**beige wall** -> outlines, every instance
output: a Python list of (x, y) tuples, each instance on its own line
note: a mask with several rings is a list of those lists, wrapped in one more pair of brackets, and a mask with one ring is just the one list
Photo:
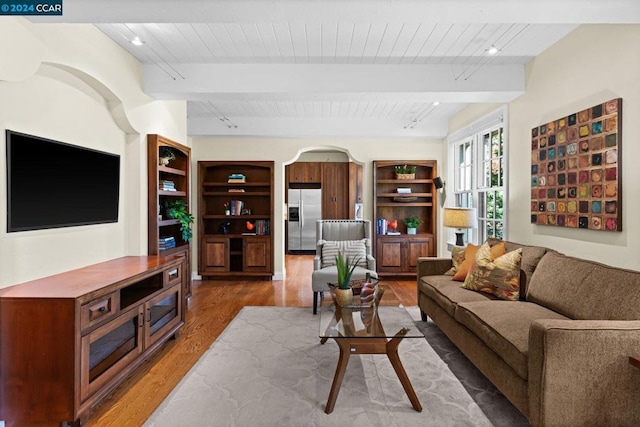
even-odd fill
[[(582, 25), (529, 63), (526, 68), (527, 78), (527, 92), (509, 105), (509, 162), (508, 191), (509, 208), (508, 239), (519, 242), (550, 247), (569, 255), (591, 259), (621, 267), (640, 269), (640, 224), (637, 219), (640, 203), (637, 193), (640, 186), (640, 169), (633, 164), (640, 156), (640, 128), (636, 125), (640, 111), (640, 25)], [(535, 225), (530, 224), (530, 132), (533, 127), (617, 97), (623, 98), (623, 133), (622, 148), (624, 201), (623, 206), (623, 232), (610, 232)], [(451, 132), (493, 110), (496, 106), (478, 106), (464, 110), (452, 121)]]
[[(301, 153), (316, 150), (333, 150), (346, 152), (352, 160), (364, 164), (364, 218), (373, 220), (372, 191), (372, 161), (387, 159), (409, 160), (414, 159), (437, 159), (439, 167), (442, 159), (442, 142), (438, 140), (407, 139), (289, 139), (253, 138), (193, 138), (192, 145), (193, 170), (197, 171), (197, 160), (275, 160), (275, 222), (273, 229), (275, 252), (275, 278), (283, 278), (284, 268), (284, 166), (297, 160)], [(193, 179), (192, 195), (197, 195), (197, 180)], [(197, 269), (197, 248), (194, 244), (194, 269)], [(308, 153), (305, 158), (309, 159), (315, 156)], [(192, 211), (197, 212), (195, 202)]]
[[(186, 141), (186, 102), (156, 102), (141, 91), (141, 64), (93, 26), (73, 24), (33, 24), (22, 18), (1, 17), (0, 29), (0, 164), (0, 288), (36, 278), (127, 255), (145, 254), (147, 250), (146, 175), (146, 133), (160, 133), (179, 141)], [(121, 155), (121, 176), (119, 221), (115, 223), (10, 233), (6, 233), (6, 162), (4, 129), (10, 129)], [(42, 177), (43, 181), (55, 182), (55, 177)]]

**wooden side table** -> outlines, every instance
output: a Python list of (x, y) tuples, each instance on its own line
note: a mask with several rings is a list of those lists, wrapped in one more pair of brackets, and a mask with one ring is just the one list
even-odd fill
[(630, 356), (629, 359), (629, 363), (634, 366), (640, 368), (640, 356)]

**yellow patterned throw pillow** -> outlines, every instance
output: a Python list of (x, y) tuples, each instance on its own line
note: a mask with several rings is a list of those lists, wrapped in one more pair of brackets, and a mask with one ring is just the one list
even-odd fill
[(454, 246), (452, 249), (452, 268), (443, 274), (453, 276), (457, 272), (460, 266), (465, 260), (465, 251), (466, 247)]
[(501, 299), (515, 301), (519, 299), (520, 268), (521, 264), (522, 252), (521, 248), (505, 254), (493, 260), (491, 254), (491, 249), (488, 243), (485, 242), (480, 248), (476, 254), (475, 259), (475, 264), (471, 267), (463, 285), (464, 288), (492, 294)]

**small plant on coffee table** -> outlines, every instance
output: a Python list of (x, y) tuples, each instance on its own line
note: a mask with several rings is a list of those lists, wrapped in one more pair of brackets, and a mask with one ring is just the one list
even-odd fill
[(350, 282), (352, 274), (356, 267), (359, 261), (359, 258), (356, 258), (351, 264), (348, 256), (345, 256), (339, 251), (335, 258), (336, 263), (336, 267), (338, 275), (338, 289), (350, 289)]

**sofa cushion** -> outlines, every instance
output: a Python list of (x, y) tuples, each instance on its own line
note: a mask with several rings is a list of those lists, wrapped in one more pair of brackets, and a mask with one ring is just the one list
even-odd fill
[[(454, 274), (453, 278), (454, 280), (464, 282), (470, 269), (471, 269), (475, 262), (475, 257), (480, 247), (468, 243), (465, 253), (465, 259), (463, 263), (459, 266), (458, 271)], [(506, 253), (505, 246), (504, 244), (498, 244), (491, 247), (491, 259), (494, 259)]]
[(419, 290), (433, 300), (453, 318), (456, 305), (461, 302), (480, 301), (486, 301), (496, 299), (493, 295), (472, 291), (462, 288), (459, 282), (453, 281), (451, 276), (439, 275), (434, 276), (423, 276), (419, 283)]
[(455, 273), (454, 272), (453, 280), (459, 281), (463, 281), (465, 279), (471, 264), (474, 260), (476, 254), (479, 247), (470, 243), (464, 248), (464, 259), (462, 263), (458, 267)]
[(519, 299), (520, 273), (520, 268), (522, 249), (518, 249), (493, 259), (489, 245), (486, 241), (478, 251), (475, 258), (476, 262), (472, 265), (463, 285), (464, 288), (492, 294), (501, 299), (506, 300), (514, 301)]
[(563, 316), (537, 304), (521, 301), (506, 301), (497, 300), (493, 301), (462, 302), (457, 306), (454, 318), (469, 329), (490, 348), (498, 354), (524, 380), (528, 380), (528, 356), (529, 328), (533, 321), (543, 319), (568, 319)]
[(586, 320), (640, 320), (640, 272), (617, 268), (591, 261), (569, 257), (554, 251), (548, 251), (541, 260), (531, 279), (526, 299), (539, 304), (573, 319)]
[(454, 246), (452, 249), (452, 253), (451, 257), (452, 261), (452, 267), (446, 272), (443, 274), (453, 276), (457, 272), (461, 265), (464, 261), (465, 257), (465, 251), (466, 247)]
[(357, 265), (366, 268), (367, 264), (366, 255), (367, 255), (365, 239), (360, 240), (328, 241), (322, 241), (322, 268), (335, 265), (335, 259), (340, 251), (347, 258), (350, 264), (357, 260)]
[[(521, 269), (524, 273), (526, 277), (526, 280), (520, 284), (520, 299), (525, 300), (528, 285), (531, 279), (531, 277), (539, 262), (548, 249), (544, 247), (536, 246), (530, 246), (508, 241), (504, 241), (507, 252), (511, 252), (517, 249), (522, 249)], [(503, 241), (502, 240), (490, 238), (488, 240), (491, 246)]]

